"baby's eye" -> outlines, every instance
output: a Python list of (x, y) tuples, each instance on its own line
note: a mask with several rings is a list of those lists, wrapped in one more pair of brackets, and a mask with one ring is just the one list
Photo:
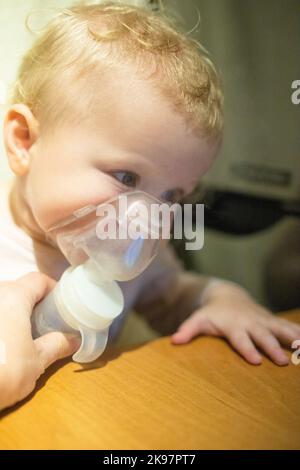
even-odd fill
[(138, 176), (134, 173), (126, 171), (118, 171), (111, 173), (114, 178), (115, 178), (122, 184), (129, 187), (136, 187), (138, 180)]
[(173, 190), (169, 190), (164, 192), (161, 196), (162, 199), (169, 203), (174, 204), (172, 203), (177, 203), (181, 200), (183, 195), (183, 191), (180, 189), (175, 189)]

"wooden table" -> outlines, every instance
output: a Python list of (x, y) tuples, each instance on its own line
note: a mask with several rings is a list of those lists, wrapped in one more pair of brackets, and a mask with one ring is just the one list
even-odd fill
[[(292, 364), (286, 367), (278, 367), (265, 358), (261, 366), (251, 366), (230, 349), (226, 342), (219, 339), (203, 337), (198, 338), (188, 345), (172, 346), (168, 338), (162, 338), (127, 351), (110, 350), (97, 362), (96, 367), (84, 369), (77, 364), (65, 361), (49, 370), (41, 380), (36, 393), (23, 403), (4, 413), (0, 425), (0, 449), (216, 449), (250, 449), (281, 448), (300, 449), (300, 367)], [(287, 313), (287, 317), (300, 323), (300, 310)]]

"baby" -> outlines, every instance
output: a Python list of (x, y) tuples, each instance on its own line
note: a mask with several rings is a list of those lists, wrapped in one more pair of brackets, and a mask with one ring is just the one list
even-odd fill
[[(58, 359), (74, 353), (79, 346), (78, 338), (57, 332), (32, 340), (30, 327), (30, 315), (35, 304), (46, 295), (69, 265), (58, 248), (48, 243), (45, 234), (48, 229), (83, 206), (102, 203), (128, 190), (140, 189), (164, 201), (176, 202), (193, 192), (200, 178), (209, 170), (217, 155), (222, 135), (222, 96), (218, 77), (212, 64), (199, 45), (178, 31), (163, 17), (140, 8), (111, 2), (106, 4), (77, 6), (61, 11), (50, 23), (23, 59), (4, 122), (4, 142), (10, 166), (15, 175), (13, 184), (1, 188), (0, 260), (1, 339), (6, 345), (8, 362), (0, 367), (0, 407), (8, 406), (23, 398), (34, 389), (36, 381), (46, 367)], [(288, 358), (279, 344), (289, 344), (300, 337), (300, 326), (276, 317), (255, 302), (246, 291), (234, 283), (212, 279), (184, 271), (170, 247), (166, 246), (151, 265), (137, 278), (121, 285), (125, 299), (125, 308), (120, 321), (112, 325), (111, 339), (117, 336), (126, 312), (133, 308), (147, 319), (153, 328), (163, 334), (171, 335), (172, 344), (184, 344), (201, 334), (225, 337), (236, 351), (251, 364), (261, 364), (260, 349), (278, 365), (288, 364)]]

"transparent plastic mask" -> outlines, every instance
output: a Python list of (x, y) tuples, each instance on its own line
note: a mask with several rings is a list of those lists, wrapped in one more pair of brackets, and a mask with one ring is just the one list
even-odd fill
[(142, 191), (124, 193), (97, 206), (93, 205), (87, 206), (76, 211), (68, 218), (50, 229), (47, 236), (52, 240), (56, 240), (57, 245), (71, 265), (76, 266), (81, 264), (90, 259), (95, 262), (100, 273), (105, 280), (127, 281), (139, 275), (150, 263), (156, 255), (159, 249), (162, 234), (161, 217), (158, 208), (162, 205), (161, 201)]

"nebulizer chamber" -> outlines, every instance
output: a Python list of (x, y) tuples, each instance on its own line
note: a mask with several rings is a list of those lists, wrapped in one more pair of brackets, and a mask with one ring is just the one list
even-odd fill
[[(109, 328), (115, 318), (122, 313), (124, 306), (123, 293), (117, 281), (128, 281), (139, 275), (150, 263), (158, 252), (160, 238), (159, 219), (154, 221), (151, 205), (161, 202), (146, 193), (139, 191), (133, 191), (122, 195), (98, 206), (87, 206), (76, 211), (68, 218), (51, 229), (48, 234), (50, 240), (54, 240), (71, 265), (64, 273), (55, 287), (35, 308), (32, 315), (32, 332), (34, 338), (53, 331), (80, 334), (82, 340), (80, 348), (73, 356), (74, 361), (83, 363), (93, 361), (102, 354), (107, 344)], [(128, 229), (135, 221), (139, 229), (131, 237)], [(151, 224), (145, 218), (145, 214), (152, 214)]]

